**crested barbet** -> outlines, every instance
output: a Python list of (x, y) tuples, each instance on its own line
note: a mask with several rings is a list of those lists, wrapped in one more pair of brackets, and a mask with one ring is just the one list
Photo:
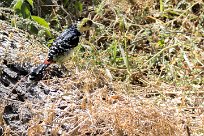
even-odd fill
[(90, 30), (93, 26), (93, 22), (90, 19), (86, 18), (81, 19), (83, 20), (76, 22), (78, 23), (73, 24), (70, 26), (56, 38), (52, 44), (52, 45), (49, 50), (48, 53), (47, 57), (42, 64), (41, 64), (30, 73), (28, 79), (30, 81), (38, 81), (42, 79), (43, 77), (43, 73), (48, 66), (53, 63), (58, 63), (63, 64), (63, 62), (65, 62), (73, 50), (78, 44), (79, 43), (79, 39), (83, 32), (86, 31)]

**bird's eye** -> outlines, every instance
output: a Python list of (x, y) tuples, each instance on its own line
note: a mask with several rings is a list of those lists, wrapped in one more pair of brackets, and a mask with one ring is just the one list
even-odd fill
[(88, 24), (86, 23), (82, 26), (84, 27)]

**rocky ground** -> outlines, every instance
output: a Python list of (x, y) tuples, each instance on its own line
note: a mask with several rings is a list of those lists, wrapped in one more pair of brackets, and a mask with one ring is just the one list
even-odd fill
[[(16, 28), (12, 27), (5, 22), (0, 20), (0, 29), (1, 27), (0, 36), (0, 59), (1, 57), (0, 70), (1, 74), (0, 79), (0, 85), (1, 111), (2, 109), (1, 116), (1, 125), (6, 124), (10, 127), (6, 128), (1, 127), (1, 134), (9, 132), (10, 134), (15, 135), (26, 135), (28, 127), (28, 123), (31, 119), (33, 115), (33, 111), (31, 109), (27, 104), (31, 102), (31, 103), (35, 103), (37, 107), (45, 103), (44, 100), (46, 96), (50, 93), (50, 89), (47, 89), (44, 85), (35, 83), (30, 84), (27, 80), (27, 77), (32, 68), (38, 65), (46, 55), (47, 49), (42, 45), (33, 38), (35, 37), (30, 37), (28, 33), (22, 31)], [(60, 77), (62, 74), (56, 67), (52, 67), (51, 74), (52, 75)]]

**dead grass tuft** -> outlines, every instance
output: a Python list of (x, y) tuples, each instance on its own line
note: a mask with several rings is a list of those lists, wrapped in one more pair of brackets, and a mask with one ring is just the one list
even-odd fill
[[(167, 112), (163, 109), (157, 109), (154, 105), (150, 105), (146, 102), (142, 100), (144, 98), (132, 97), (128, 96), (121, 92), (126, 88), (123, 84), (119, 84), (116, 82), (109, 82), (108, 78), (100, 70), (90, 71), (82, 71), (76, 74), (69, 78), (47, 80), (45, 83), (54, 90), (61, 90), (61, 95), (55, 96), (48, 100), (46, 105), (49, 105), (49, 100), (56, 104), (49, 108), (47, 106), (45, 110), (41, 115), (41, 119), (51, 121), (43, 121), (43, 126), (48, 126), (52, 128), (52, 132), (58, 130), (61, 134), (76, 135), (143, 135), (179, 135), (182, 133), (179, 128), (181, 128), (180, 124), (177, 123), (178, 120), (172, 116)], [(62, 109), (58, 108), (63, 105), (66, 107)], [(49, 115), (52, 115), (50, 120)], [(38, 127), (35, 129), (39, 129), (39, 125)]]

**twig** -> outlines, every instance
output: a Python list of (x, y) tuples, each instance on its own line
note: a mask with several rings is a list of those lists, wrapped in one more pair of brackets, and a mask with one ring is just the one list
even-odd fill
[(88, 120), (88, 116), (85, 120), (80, 123), (74, 128), (70, 131), (69, 130), (68, 135), (70, 135), (76, 130), (85, 122)]
[(151, 61), (153, 59), (164, 51), (168, 49), (173, 47), (178, 46), (178, 44), (174, 44), (176, 45), (173, 45), (166, 47), (162, 49), (152, 57), (148, 60), (145, 62), (145, 65)]

